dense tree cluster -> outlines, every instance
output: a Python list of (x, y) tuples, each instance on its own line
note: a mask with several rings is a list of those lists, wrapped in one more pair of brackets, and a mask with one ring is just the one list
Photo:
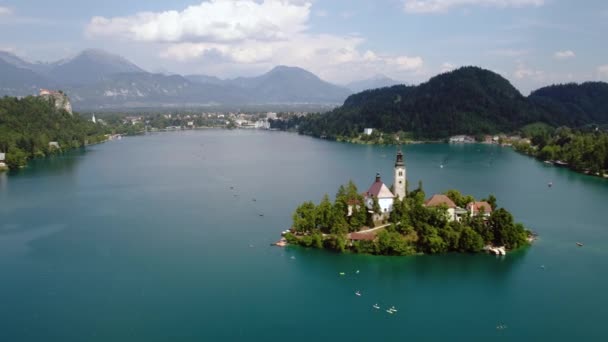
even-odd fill
[[(6, 162), (11, 169), (25, 166), (29, 158), (40, 157), (59, 152), (66, 149), (82, 147), (86, 144), (96, 143), (104, 140), (105, 128), (81, 117), (77, 114), (70, 114), (62, 110), (56, 110), (53, 103), (42, 98), (29, 96), (21, 99), (9, 97), (0, 98), (0, 152), (6, 152)], [(48, 142), (58, 142), (60, 149), (50, 146)]]
[[(478, 215), (473, 217), (467, 216), (460, 221), (449, 221), (445, 207), (428, 207), (424, 205), (425, 194), (421, 186), (408, 194), (405, 200), (396, 199), (386, 228), (381, 229), (374, 240), (347, 241), (347, 233), (359, 231), (365, 224), (372, 225), (371, 214), (363, 204), (363, 199), (352, 182), (345, 186), (341, 186), (336, 196), (336, 202), (332, 203), (326, 194), (318, 206), (311, 202), (305, 202), (297, 208), (293, 215), (293, 230), (286, 236), (289, 243), (311, 247), (326, 248), (342, 252), (349, 250), (359, 253), (386, 255), (409, 255), (419, 253), (430, 254), (452, 252), (480, 252), (487, 243), (514, 249), (527, 244), (528, 232), (521, 224), (515, 223), (512, 215), (505, 208), (496, 208), (496, 199), (491, 194), (487, 200), (494, 209), (488, 219)], [(456, 190), (450, 190), (445, 194), (461, 207), (475, 200), (472, 196), (465, 196)]]
[[(293, 118), (287, 123), (281, 123), (279, 128), (296, 128), (301, 133), (336, 140), (352, 141), (359, 139), (368, 139), (375, 143), (390, 143), (395, 134), (400, 135), (407, 131), (409, 139), (430, 140), (443, 139), (456, 134), (480, 135), (513, 132), (530, 123), (541, 122), (554, 126), (566, 125), (575, 126), (593, 123), (608, 123), (608, 83), (590, 82), (579, 85), (575, 84), (558, 85), (542, 88), (525, 97), (504, 78), (490, 71), (475, 67), (464, 67), (459, 69), (433, 77), (429, 81), (416, 86), (399, 85), (385, 88), (369, 90), (350, 96), (342, 106), (328, 113), (309, 115), (305, 117)], [(386, 133), (382, 140), (375, 137), (363, 137), (361, 133), (367, 127)]]
[(562, 127), (555, 130), (549, 129), (533, 131), (530, 135), (531, 144), (527, 143), (514, 144), (516, 150), (536, 157), (543, 160), (566, 162), (567, 166), (575, 170), (595, 174), (602, 174), (607, 172), (608, 168), (608, 133), (597, 128), (584, 130), (585, 129), (575, 130), (566, 127)]

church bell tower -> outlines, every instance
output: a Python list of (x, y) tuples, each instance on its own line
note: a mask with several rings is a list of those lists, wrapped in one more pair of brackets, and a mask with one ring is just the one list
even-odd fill
[(394, 183), (393, 187), (395, 196), (402, 200), (406, 197), (406, 170), (403, 157), (403, 154), (400, 148), (397, 153), (394, 171)]

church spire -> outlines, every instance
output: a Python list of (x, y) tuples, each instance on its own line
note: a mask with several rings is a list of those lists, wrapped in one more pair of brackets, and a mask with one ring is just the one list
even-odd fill
[(395, 195), (402, 201), (406, 196), (406, 183), (407, 185), (406, 171), (403, 154), (400, 147), (397, 153), (396, 158), (394, 170), (394, 182), (393, 186)]
[(396, 158), (395, 167), (403, 167), (404, 165), (403, 154), (401, 150), (401, 147), (399, 147), (399, 149), (397, 153)]

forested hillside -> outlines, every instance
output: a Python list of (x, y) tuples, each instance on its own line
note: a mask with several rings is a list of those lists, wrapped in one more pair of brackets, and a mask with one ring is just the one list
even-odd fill
[[(53, 103), (40, 97), (28, 97), (21, 99), (10, 97), (0, 98), (0, 152), (6, 152), (6, 162), (11, 169), (24, 166), (29, 158), (40, 157), (67, 149), (81, 147), (88, 143), (100, 142), (104, 139), (103, 127), (83, 118), (76, 114), (71, 114), (62, 110), (56, 110)], [(60, 149), (50, 146), (49, 142), (58, 142)]]
[(608, 83), (602, 82), (587, 82), (580, 84), (573, 83), (560, 85), (553, 85), (541, 88), (531, 93), (529, 99), (532, 103), (541, 108), (542, 113), (546, 113), (544, 117), (544, 121), (555, 126), (564, 125), (574, 127), (591, 123), (600, 124), (608, 123)]
[(544, 122), (554, 126), (565, 125), (577, 125), (608, 122), (608, 84), (599, 82), (576, 85), (561, 85), (540, 89), (527, 98), (511, 85), (508, 80), (493, 72), (476, 67), (464, 67), (459, 69), (433, 77), (427, 82), (414, 87), (401, 85), (385, 88), (365, 91), (351, 96), (345, 101), (344, 105), (326, 114), (317, 114), (302, 118), (295, 119), (291, 126), (297, 125), (300, 133), (331, 138), (352, 137), (359, 135), (365, 127), (370, 127), (386, 133), (409, 132), (415, 139), (438, 139), (457, 134), (467, 134), (472, 135), (514, 132), (527, 124), (535, 122)]

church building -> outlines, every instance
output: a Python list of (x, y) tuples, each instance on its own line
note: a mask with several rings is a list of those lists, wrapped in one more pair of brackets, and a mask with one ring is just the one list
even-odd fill
[(397, 154), (394, 170), (394, 180), (393, 187), (394, 193), (383, 183), (379, 173), (377, 174), (374, 182), (364, 194), (366, 207), (371, 211), (373, 208), (374, 199), (377, 199), (380, 208), (381, 214), (380, 216), (387, 217), (392, 210), (394, 200), (397, 196), (401, 201), (406, 197), (406, 170), (402, 153), (400, 150)]

